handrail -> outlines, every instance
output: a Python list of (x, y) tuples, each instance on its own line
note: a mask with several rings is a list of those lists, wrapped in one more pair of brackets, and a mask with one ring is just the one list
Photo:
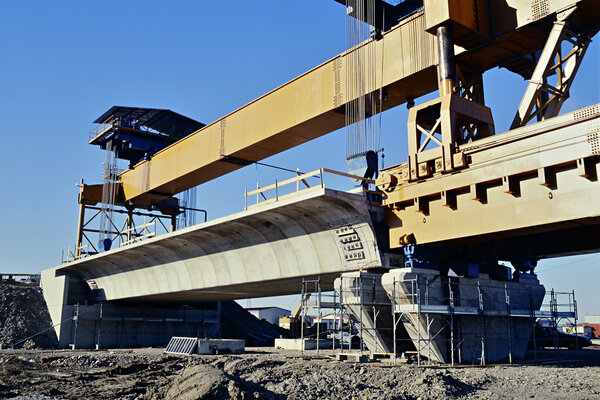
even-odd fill
[(112, 123), (104, 123), (96, 126), (96, 127), (89, 131), (89, 136), (88, 141), (91, 142), (96, 138), (104, 133), (109, 130), (112, 129), (113, 125)]
[[(123, 230), (121, 234), (126, 236), (130, 238), (120, 243), (120, 247), (124, 246), (149, 238), (156, 236), (156, 221), (151, 221), (153, 222), (146, 223), (142, 225), (134, 226), (130, 228)], [(148, 228), (154, 226), (154, 233)], [(130, 232), (133, 232), (133, 235), (130, 235)], [(144, 232), (149, 232), (145, 234)]]
[(246, 193), (247, 196), (249, 196), (262, 193), (266, 191), (274, 189), (288, 184), (297, 182), (303, 179), (322, 174), (323, 169), (312, 171), (313, 172), (303, 174), (280, 182), (276, 182), (275, 184), (269, 185), (262, 188), (258, 188)]
[(362, 181), (369, 184), (375, 184), (375, 180), (358, 176), (356, 175), (346, 173), (325, 168), (322, 168), (321, 171), (329, 173), (336, 175), (342, 176)]
[(101, 135), (112, 128), (115, 124), (116, 121), (118, 125), (119, 118), (121, 117), (115, 117), (114, 114), (108, 118), (104, 120), (104, 122), (99, 124), (89, 132), (89, 142)]
[(140, 232), (144, 232), (142, 231), (147, 230), (148, 227), (154, 226), (156, 225), (156, 221), (152, 221), (141, 225), (135, 226), (133, 226), (129, 228), (124, 229), (121, 233), (122, 234), (126, 234), (129, 232), (134, 231), (137, 235), (138, 229), (139, 231)]
[(62, 254), (61, 263), (68, 263), (83, 258), (87, 257), (89, 254), (89, 252), (83, 250), (86, 249), (90, 246), (86, 244), (81, 246), (76, 246), (72, 248), (69, 245), (66, 250), (62, 250)]
[[(326, 173), (334, 175), (346, 177), (364, 182), (368, 185), (376, 183), (374, 180), (346, 173), (325, 168), (321, 168), (321, 169), (302, 174), (297, 172), (298, 175), (292, 178), (279, 182), (276, 179), (275, 183), (261, 188), (257, 184), (257, 188), (251, 191), (245, 190), (244, 194), (245, 202), (245, 210), (249, 207), (255, 206), (261, 203), (259, 195), (264, 199), (263, 202), (268, 201), (277, 201), (282, 197), (279, 192), (279, 188), (296, 182), (296, 188), (295, 193), (319, 187), (324, 188), (323, 176)], [(317, 176), (320, 178), (320, 184), (317, 186), (310, 187), (305, 179)], [(249, 206), (247, 200), (249, 196), (253, 196), (257, 196), (256, 203)], [(265, 196), (264, 193), (271, 190), (275, 190), (275, 197), (270, 199)], [(300, 190), (300, 181), (307, 187)]]

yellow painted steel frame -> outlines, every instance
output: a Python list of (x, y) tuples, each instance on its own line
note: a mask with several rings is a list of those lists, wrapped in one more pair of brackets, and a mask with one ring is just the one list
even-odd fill
[[(365, 52), (369, 41), (328, 61), (155, 154), (151, 160), (143, 161), (120, 175), (125, 200), (135, 199), (136, 203), (152, 201), (152, 197), (169, 196), (228, 173), (252, 162), (260, 160), (316, 138), (340, 128), (344, 125), (344, 104), (352, 99), (347, 98), (345, 75), (346, 61), (355, 52)], [(531, 15), (530, 4), (512, 0), (515, 7), (493, 6), (493, 16), (503, 21), (493, 33), (493, 39), (484, 32), (475, 32), (469, 47), (461, 41), (457, 42), (465, 47), (455, 46), (456, 61), (481, 72), (499, 65), (509, 65), (542, 48), (546, 42), (548, 28), (546, 18), (565, 4), (577, 4), (582, 11), (568, 17), (592, 35), (598, 30), (598, 11), (593, 0), (553, 0), (546, 13)], [(408, 18), (386, 33), (382, 39), (372, 44), (376, 47), (377, 60), (381, 60), (382, 68), (376, 68), (377, 87), (382, 87), (387, 95), (380, 112), (437, 89), (437, 55), (434, 36), (427, 32), (424, 14), (420, 13)], [(517, 18), (507, 18), (515, 11)]]
[[(437, 173), (426, 179), (414, 182), (408, 182), (407, 163), (386, 169), (376, 183), (384, 193), (383, 203), (386, 207), (386, 222), (390, 230), (390, 247), (397, 248), (410, 243), (440, 245), (453, 241), (455, 246), (470, 246), (479, 241), (495, 241), (497, 246), (502, 247), (502, 241), (529, 235), (531, 242), (522, 239), (517, 245), (540, 253), (531, 256), (546, 256), (596, 250), (600, 248), (597, 237), (600, 226), (600, 180), (600, 105), (596, 105), (542, 122), (460, 146), (459, 150), (470, 160), (469, 166), (458, 173)], [(561, 232), (562, 240), (540, 240), (545, 232)], [(493, 239), (484, 235), (494, 234)]]
[[(174, 194), (242, 167), (244, 165), (225, 161), (227, 157), (254, 162), (296, 146), (343, 127), (345, 120), (343, 108), (344, 101), (348, 101), (345, 94), (346, 83), (345, 64), (349, 53), (344, 53), (289, 82), (154, 155), (151, 160), (139, 163), (134, 169), (123, 172), (121, 176), (126, 199), (132, 199), (149, 192)], [(436, 55), (433, 36), (424, 31), (424, 19), (422, 14), (409, 19), (386, 35), (384, 39), (375, 43), (378, 60), (382, 60), (385, 45), (385, 60), (382, 78), (381, 69), (377, 68), (376, 85), (386, 87), (408, 77), (412, 80), (403, 82), (397, 90), (389, 90), (384, 109), (400, 104), (410, 97), (417, 97), (436, 89)], [(367, 51), (363, 45), (353, 51), (362, 52)]]

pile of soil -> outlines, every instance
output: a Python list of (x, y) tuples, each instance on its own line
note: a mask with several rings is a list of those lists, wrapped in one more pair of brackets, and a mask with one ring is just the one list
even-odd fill
[[(35, 348), (48, 349), (54, 349), (58, 345), (55, 331), (52, 325), (49, 313), (40, 288), (34, 287), (23, 287), (4, 285), (0, 285), (0, 348), (20, 348), (31, 349)], [(35, 334), (47, 330), (40, 334)]]

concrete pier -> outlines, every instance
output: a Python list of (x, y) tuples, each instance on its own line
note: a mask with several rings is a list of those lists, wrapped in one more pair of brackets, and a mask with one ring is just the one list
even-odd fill
[(457, 362), (476, 364), (490, 362), (507, 361), (524, 357), (533, 328), (533, 316), (540, 308), (546, 291), (534, 275), (524, 276), (519, 281), (490, 279), (489, 275), (483, 273), (474, 278), (464, 277), (443, 277), (438, 270), (421, 268), (402, 268), (390, 271), (382, 276), (382, 285), (392, 300), (396, 318), (404, 327), (420, 356), (432, 361), (446, 363)]
[(59, 347), (79, 349), (163, 346), (167, 344), (172, 336), (195, 336), (205, 338), (219, 338), (221, 331), (221, 318), (220, 302), (216, 302), (188, 305), (148, 302), (143, 304), (123, 302), (96, 302), (92, 292), (86, 283), (72, 276), (53, 277), (53, 270), (42, 271), (42, 276), (47, 275), (44, 281), (54, 283), (43, 287), (45, 300), (57, 335)]
[[(362, 336), (363, 345), (372, 353), (390, 353), (394, 350), (393, 339), (393, 323), (390, 300), (380, 281), (385, 271), (370, 270), (372, 271), (360, 271), (344, 273), (334, 283), (334, 289), (340, 297), (340, 301)], [(411, 342), (404, 340), (397, 347), (398, 353), (414, 349)], [(397, 330), (397, 336), (404, 338), (409, 338), (402, 325)]]

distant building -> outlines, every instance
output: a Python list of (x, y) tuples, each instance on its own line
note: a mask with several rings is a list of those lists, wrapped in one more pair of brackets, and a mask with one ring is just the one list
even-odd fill
[[(334, 330), (340, 330), (339, 322), (340, 324), (340, 314), (330, 313), (320, 317), (316, 316), (311, 316), (314, 323), (321, 322), (325, 325), (325, 329), (333, 331)], [(343, 318), (344, 324), (349, 324), (349, 318), (347, 314), (344, 314)]]
[(591, 338), (600, 338), (600, 316), (593, 316), (587, 315), (585, 316), (584, 317), (584, 323), (580, 324), (581, 326), (588, 327), (591, 331)]
[(291, 311), (289, 310), (278, 307), (254, 307), (252, 308), (247, 308), (245, 309), (260, 320), (264, 319), (265, 320), (273, 324), (278, 325), (280, 316), (290, 315)]
[(600, 315), (588, 315), (584, 316), (584, 323), (589, 324), (600, 324)]
[(578, 326), (565, 328), (564, 331), (571, 334), (575, 334), (587, 337), (588, 338), (594, 338), (594, 329), (590, 326), (586, 324), (581, 324)]

